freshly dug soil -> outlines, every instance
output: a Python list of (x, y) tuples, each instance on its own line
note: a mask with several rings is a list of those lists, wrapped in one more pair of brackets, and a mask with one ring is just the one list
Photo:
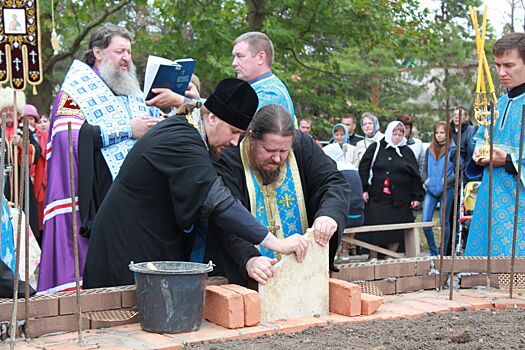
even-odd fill
[(288, 349), (314, 350), (327, 349), (370, 349), (374, 350), (451, 349), (457, 350), (466, 349), (478, 350), (487, 349), (525, 349), (525, 309), (519, 308), (515, 308), (502, 311), (491, 309), (469, 312), (453, 312), (437, 315), (427, 315), (420, 318), (410, 319), (383, 320), (333, 326), (311, 328), (303, 332), (286, 335), (281, 334), (261, 337), (252, 340), (232, 341), (217, 343), (193, 345), (190, 349), (216, 350), (229, 349), (271, 350)]

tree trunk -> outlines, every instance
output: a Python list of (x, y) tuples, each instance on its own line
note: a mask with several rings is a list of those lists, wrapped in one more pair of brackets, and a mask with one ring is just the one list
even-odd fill
[(371, 95), (370, 100), (371, 98), (371, 103), (377, 106), (379, 106), (379, 84), (376, 82), (374, 82), (371, 87)]
[(266, 8), (266, 0), (245, 0), (248, 10), (247, 20), (251, 31), (261, 31), (263, 27), (263, 22), (265, 18), (266, 14), (265, 10)]

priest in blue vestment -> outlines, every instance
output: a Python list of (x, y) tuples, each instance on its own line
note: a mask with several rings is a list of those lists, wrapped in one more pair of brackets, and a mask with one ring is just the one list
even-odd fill
[(475, 163), (470, 161), (465, 174), (472, 179), (483, 172), (483, 178), (479, 191), (465, 251), (465, 255), (472, 256), (486, 256), (488, 251), (488, 207), (492, 204), (491, 256), (510, 256), (512, 252), (513, 230), (515, 219), (515, 211), (516, 189), (518, 182), (520, 186), (520, 197), (516, 249), (516, 256), (525, 256), (525, 178), (523, 172), (520, 179), (516, 178), (519, 161), (520, 138), (522, 111), (525, 104), (525, 33), (511, 33), (498, 40), (493, 48), (497, 73), (501, 83), (507, 90), (507, 94), (501, 97), (498, 102), (499, 115), (495, 121), (494, 131), (493, 172), (493, 195), (491, 204), (488, 199), (489, 185), (489, 159), (485, 158), (479, 159), (479, 148), (484, 142), (483, 135), (485, 128), (481, 126), (474, 139), (476, 143), (473, 159), (478, 159)]

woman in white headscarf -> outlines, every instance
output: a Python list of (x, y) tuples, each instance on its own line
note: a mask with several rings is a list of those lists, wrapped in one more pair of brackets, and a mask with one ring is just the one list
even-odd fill
[[(374, 225), (413, 222), (414, 218), (411, 208), (416, 207), (424, 196), (424, 191), (419, 173), (418, 165), (413, 152), (406, 144), (405, 129), (401, 121), (393, 121), (388, 125), (384, 139), (371, 145), (366, 151), (359, 165), (359, 172), (363, 187), (363, 197), (366, 203), (365, 210), (365, 225)], [(359, 235), (357, 238), (369, 243), (385, 247), (390, 250), (397, 250), (404, 238), (403, 230), (368, 233)], [(370, 259), (377, 259), (377, 252), (370, 251)]]
[(356, 159), (357, 165), (361, 159), (369, 146), (382, 139), (383, 139), (384, 135), (380, 130), (379, 120), (376, 116), (369, 112), (365, 112), (362, 116), (360, 121), (362, 130), (363, 130), (365, 137), (364, 139), (357, 142), (356, 147)]

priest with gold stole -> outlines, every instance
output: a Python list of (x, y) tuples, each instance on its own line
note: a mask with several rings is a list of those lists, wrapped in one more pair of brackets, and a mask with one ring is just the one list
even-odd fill
[[(225, 184), (259, 222), (266, 226), (279, 237), (287, 237), (296, 233), (304, 234), (309, 226), (314, 229), (316, 243), (323, 245), (330, 243), (330, 259), (333, 260), (340, 238), (348, 220), (350, 189), (343, 175), (337, 170), (336, 166), (313, 141), (308, 135), (294, 129), (292, 119), (285, 109), (277, 105), (269, 105), (261, 108), (254, 117), (246, 136), (238, 147), (226, 150), (215, 165)], [(226, 231), (221, 231), (210, 225), (207, 240), (207, 255), (217, 265), (213, 274), (223, 275), (232, 283), (247, 285), (251, 278), (262, 284), (275, 273), (273, 266), (281, 256), (268, 249), (256, 246)]]

